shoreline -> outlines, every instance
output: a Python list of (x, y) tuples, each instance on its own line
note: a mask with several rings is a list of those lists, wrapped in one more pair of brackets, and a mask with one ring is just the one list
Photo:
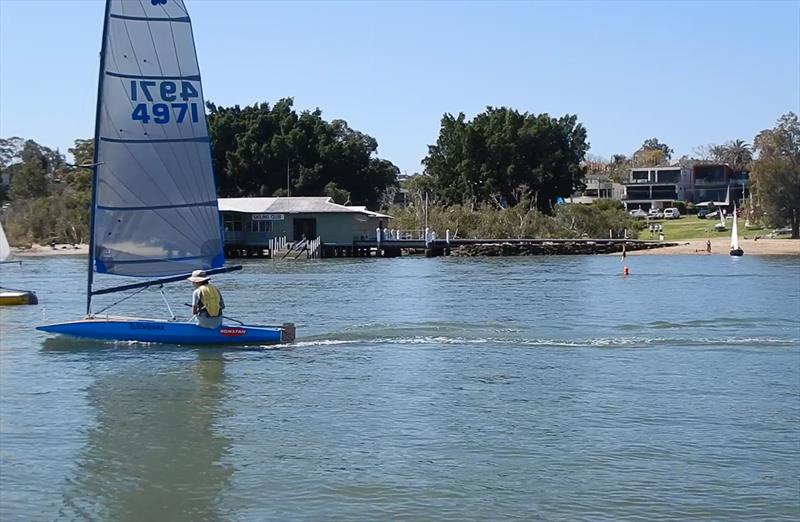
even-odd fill
[[(630, 256), (650, 255), (729, 255), (731, 241), (727, 238), (715, 238), (710, 240), (702, 239), (681, 240), (673, 241), (679, 245), (647, 250), (630, 251), (626, 254)], [(784, 255), (800, 256), (800, 240), (765, 238), (761, 238), (757, 240), (749, 239), (739, 239), (739, 245), (744, 251), (744, 256), (753, 255), (761, 256)], [(711, 253), (707, 252), (707, 241), (711, 241)]]
[[(700, 239), (670, 241), (678, 245), (631, 251), (626, 252), (629, 256), (650, 255), (729, 255), (729, 238), (715, 238), (711, 240), (711, 254), (706, 252), (706, 239)], [(785, 255), (800, 256), (800, 240), (765, 238), (756, 240), (750, 239), (740, 239), (740, 245), (746, 255)], [(19, 258), (57, 256), (84, 256), (88, 254), (88, 245), (84, 244), (78, 245), (58, 244), (54, 246), (33, 244), (30, 248), (12, 247), (12, 254)], [(605, 255), (619, 255), (619, 253), (611, 253)]]
[(57, 244), (53, 246), (45, 245), (33, 244), (30, 248), (12, 247), (12, 255), (19, 258), (32, 257), (61, 256), (69, 255), (72, 256), (79, 255), (84, 256), (88, 254), (88, 244), (75, 245), (69, 244)]

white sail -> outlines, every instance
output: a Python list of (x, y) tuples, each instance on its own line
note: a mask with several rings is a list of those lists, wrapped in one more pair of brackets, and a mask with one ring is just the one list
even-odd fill
[(101, 273), (140, 276), (166, 276), (223, 266), (224, 257), (202, 90), (190, 19), (182, 0), (107, 0), (96, 130), (96, 178), (92, 225), (94, 271)]
[(731, 243), (730, 248), (733, 250), (739, 250), (738, 233), (737, 221), (736, 208), (734, 204), (733, 217), (732, 229), (731, 238)]
[(11, 250), (5, 234), (1, 222), (0, 225), (0, 262), (5, 261), (11, 256)]

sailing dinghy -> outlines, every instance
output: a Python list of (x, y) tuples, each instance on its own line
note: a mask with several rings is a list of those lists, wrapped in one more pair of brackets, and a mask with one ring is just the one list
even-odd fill
[[(22, 290), (8, 289), (0, 287), (0, 306), (13, 305), (33, 305), (38, 304), (38, 298), (34, 292)], [(1, 223), (0, 224), (0, 264), (15, 263), (19, 261), (10, 261), (11, 254), (11, 250)]]
[[(92, 314), (92, 296), (143, 289), (183, 280), (194, 270), (201, 269), (210, 275), (236, 270), (242, 266), (226, 267), (200, 76), (190, 19), (182, 0), (106, 0), (96, 115), (86, 306), (86, 318), (77, 321), (39, 326), (38, 330), (84, 338), (181, 344), (271, 344), (294, 341), (295, 329), (291, 322), (278, 326), (225, 325), (213, 330), (173, 319), (151, 319), (102, 315), (105, 309)], [(146, 281), (95, 290), (94, 274), (152, 278)]]
[(737, 212), (735, 204), (734, 203), (733, 214), (732, 231), (731, 235), (730, 256), (743, 256), (743, 249), (740, 248), (738, 240)]

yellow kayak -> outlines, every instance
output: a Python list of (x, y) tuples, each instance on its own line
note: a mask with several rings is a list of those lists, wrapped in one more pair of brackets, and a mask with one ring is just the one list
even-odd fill
[(0, 306), (11, 305), (33, 305), (38, 304), (38, 299), (35, 293), (27, 291), (9, 290), (0, 290)]

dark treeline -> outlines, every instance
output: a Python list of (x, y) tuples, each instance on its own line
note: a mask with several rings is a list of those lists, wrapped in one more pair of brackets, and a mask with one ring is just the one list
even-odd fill
[[(618, 203), (600, 203), (583, 208), (557, 204), (582, 187), (584, 174), (599, 168), (613, 178), (622, 179), (632, 166), (671, 164), (672, 148), (652, 137), (630, 156), (616, 155), (606, 163), (587, 156), (587, 131), (573, 114), (558, 118), (519, 112), (514, 109), (489, 107), (469, 121), (462, 115), (443, 115), (438, 139), (422, 162), (424, 172), (403, 183), (411, 197), (409, 209), (392, 208), (399, 229), (419, 224), (423, 199), (442, 212), (428, 212), (428, 218), (436, 216), (437, 228), (459, 229), (462, 234), (501, 237), (559, 236), (598, 236), (636, 228)], [(399, 186), (397, 166), (376, 156), (378, 144), (373, 137), (349, 127), (344, 120), (325, 121), (320, 110), (295, 112), (291, 97), (271, 105), (264, 103), (246, 107), (223, 107), (208, 103), (208, 121), (213, 161), (219, 196), (331, 196), (339, 203), (389, 208)], [(12, 180), (10, 187), (0, 190), (3, 221), (12, 244), (87, 241), (90, 171), (67, 164), (62, 153), (28, 139), (0, 139), (0, 173)], [(800, 208), (800, 128), (796, 114), (789, 113), (781, 117), (774, 128), (759, 132), (752, 147), (740, 139), (699, 149), (699, 158), (680, 158), (677, 163), (717, 160), (751, 171), (756, 207), (763, 224), (781, 226), (790, 223), (797, 237)], [(93, 140), (77, 140), (70, 150), (76, 166), (92, 162)]]
[(208, 121), (212, 144), (212, 154), (219, 195), (226, 197), (261, 196), (286, 196), (288, 192), (295, 196), (330, 195), (336, 202), (366, 205), (374, 208), (379, 205), (385, 192), (396, 184), (399, 170), (392, 162), (375, 157), (378, 145), (375, 138), (350, 128), (344, 120), (325, 121), (320, 110), (295, 112), (292, 98), (279, 100), (271, 107), (266, 103), (245, 107), (222, 107), (209, 103)]

